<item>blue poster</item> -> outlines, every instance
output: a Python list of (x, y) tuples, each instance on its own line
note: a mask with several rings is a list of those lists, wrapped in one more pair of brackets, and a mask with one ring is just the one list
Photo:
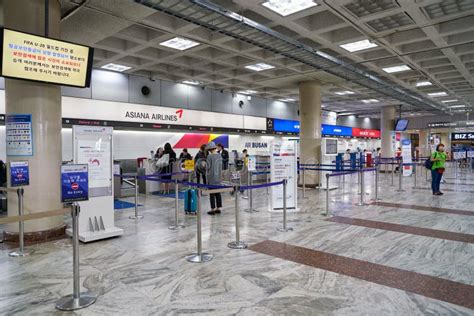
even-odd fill
[(72, 164), (70, 165), (65, 165), (61, 166), (61, 202), (66, 203), (80, 201), (85, 201), (89, 199), (88, 193), (89, 189), (88, 180), (88, 164)]
[(6, 115), (6, 150), (7, 156), (33, 156), (33, 144), (32, 121), (32, 114), (12, 114), (10, 115)]
[(11, 187), (29, 186), (29, 166), (28, 161), (11, 161), (10, 164), (10, 183)]

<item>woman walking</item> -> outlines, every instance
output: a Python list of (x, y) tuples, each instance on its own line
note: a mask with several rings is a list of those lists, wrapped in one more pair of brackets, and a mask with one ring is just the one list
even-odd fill
[(433, 162), (431, 170), (432, 180), (432, 189), (433, 195), (444, 195), (440, 190), (440, 185), (443, 174), (445, 170), (445, 163), (447, 156), (445, 152), (445, 148), (444, 144), (440, 144), (436, 146), (436, 150), (431, 156), (430, 160)]
[[(208, 155), (207, 158), (207, 180), (209, 185), (221, 185), (222, 163), (222, 158), (220, 154), (216, 152), (217, 147), (214, 142), (210, 142), (207, 146)], [(221, 193), (211, 193), (210, 196), (211, 211), (208, 212), (209, 215), (221, 214), (222, 202), (222, 198)]]

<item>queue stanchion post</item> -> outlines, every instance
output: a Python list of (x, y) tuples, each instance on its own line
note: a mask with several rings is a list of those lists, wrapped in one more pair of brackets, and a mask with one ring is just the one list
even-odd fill
[(394, 186), (394, 162), (392, 158), (390, 165), (391, 165), (391, 185), (389, 186)]
[(240, 233), (239, 212), (239, 187), (235, 185), (235, 231), (236, 237), (235, 241), (228, 243), (228, 247), (232, 249), (243, 249), (247, 248), (247, 244), (244, 242), (240, 240)]
[(365, 190), (364, 185), (364, 174), (363, 169), (361, 169), (359, 170), (360, 176), (360, 202), (356, 204), (359, 206), (363, 206), (366, 205), (364, 201)]
[(307, 198), (306, 197), (305, 195), (306, 187), (306, 182), (305, 171), (305, 167), (304, 167), (300, 170), (302, 170), (302, 181), (303, 199)]
[(197, 224), (197, 253), (195, 253), (191, 254), (185, 257), (188, 262), (197, 263), (207, 262), (212, 260), (214, 256), (211, 254), (202, 252), (202, 220), (201, 211), (202, 213), (201, 204), (201, 200), (202, 198), (201, 193), (201, 189), (198, 189), (197, 202), (197, 212), (196, 214), (197, 220), (196, 219)]
[[(19, 248), (17, 251), (13, 251), (9, 253), (10, 258), (11, 257), (23, 257), (28, 255), (32, 252), (28, 251), (25, 251), (24, 246), (24, 221), (20, 219), (19, 224)], [(24, 205), (24, 201), (23, 197), (24, 193), (24, 189), (23, 187), (19, 187), (18, 189), (17, 187), (18, 205), (18, 210), (19, 216), (23, 216)]]
[(283, 224), (282, 228), (279, 228), (278, 231), (283, 232), (293, 231), (293, 228), (288, 228), (287, 225), (286, 220), (287, 222), (287, 198), (286, 194), (287, 190), (287, 181), (285, 178), (283, 181)]
[(329, 216), (329, 196), (330, 198), (329, 182), (330, 174), (328, 173), (325, 174), (326, 178), (326, 209), (325, 216)]
[(417, 164), (415, 163), (413, 164), (414, 172), (414, 184), (413, 188), (417, 188)]
[(254, 212), (258, 212), (258, 210), (254, 209), (253, 206), (253, 190), (249, 187), (253, 185), (253, 175), (252, 171), (249, 171), (248, 173), (249, 177), (248, 184), (249, 182), (248, 195), (249, 205), (248, 209), (245, 210), (245, 212), (250, 213)]
[(428, 175), (428, 169), (427, 168), (423, 168), (425, 169), (425, 181), (428, 182), (429, 182)]
[(185, 228), (185, 226), (181, 224), (179, 224), (179, 184), (178, 179), (175, 179), (175, 208), (174, 221), (174, 225), (168, 227), (169, 230), (177, 230), (180, 228)]
[(142, 219), (143, 217), (143, 215), (139, 215), (138, 212), (138, 196), (139, 192), (138, 177), (136, 174), (134, 177), (134, 190), (135, 188), (134, 196), (135, 206), (134, 211), (135, 211), (134, 215), (130, 216), (129, 219), (137, 220), (138, 219)]
[(406, 191), (402, 189), (402, 185), (403, 169), (403, 163), (401, 159), (400, 158), (399, 167), (399, 180), (398, 189), (395, 191), (399, 192), (403, 192)]
[(379, 169), (380, 165), (376, 163), (375, 166), (375, 195), (374, 202), (381, 201), (381, 200), (382, 199), (378, 198), (379, 184)]
[(80, 211), (80, 207), (78, 203), (73, 203), (71, 206), (72, 226), (73, 241), (73, 294), (66, 296), (62, 297), (59, 301), (56, 302), (56, 308), (63, 311), (71, 311), (84, 308), (89, 306), (96, 302), (97, 296), (92, 293), (88, 292), (80, 292), (79, 250), (79, 224), (78, 218)]

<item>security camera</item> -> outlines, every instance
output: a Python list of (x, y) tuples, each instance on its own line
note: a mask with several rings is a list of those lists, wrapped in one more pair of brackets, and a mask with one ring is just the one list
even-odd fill
[(243, 108), (244, 102), (245, 101), (240, 100), (239, 103), (238, 102), (240, 108)]

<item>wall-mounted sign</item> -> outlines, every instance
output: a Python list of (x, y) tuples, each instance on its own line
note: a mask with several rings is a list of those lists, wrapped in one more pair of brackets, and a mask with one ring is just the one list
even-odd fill
[(93, 49), (89, 47), (53, 39), (7, 29), (1, 29), (2, 64), (1, 75), (5, 77), (30, 80), (79, 87), (86, 87), (90, 86), (90, 81), (93, 56)]
[(322, 124), (322, 134), (325, 136), (332, 136), (347, 137), (351, 137), (352, 135), (352, 129), (353, 128), (344, 126), (332, 125)]
[(79, 201), (85, 201), (89, 199), (88, 194), (89, 190), (88, 183), (88, 164), (73, 164), (69, 165), (61, 165), (61, 202), (66, 203), (74, 202)]
[(466, 140), (474, 140), (474, 132), (462, 132), (458, 133), (451, 133), (451, 140), (461, 140), (459, 141)]
[(32, 118), (31, 114), (15, 114), (11, 115), (6, 115), (6, 150), (7, 156), (33, 156), (33, 143), (32, 122)]
[(11, 187), (28, 186), (29, 184), (29, 165), (28, 161), (11, 161), (10, 164), (10, 183)]

